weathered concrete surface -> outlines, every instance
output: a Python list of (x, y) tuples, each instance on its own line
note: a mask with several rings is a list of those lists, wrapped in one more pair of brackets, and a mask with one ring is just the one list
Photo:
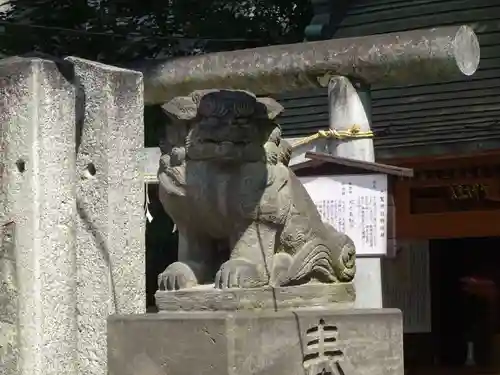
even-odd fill
[(158, 290), (155, 295), (156, 303), (159, 311), (226, 311), (247, 310), (251, 311), (269, 309), (278, 311), (285, 310), (291, 310), (304, 307), (319, 307), (335, 309), (344, 309), (352, 307), (356, 297), (356, 292), (352, 282), (331, 284), (323, 283), (313, 283), (302, 285), (271, 288), (273, 287), (215, 289), (213, 285), (204, 285), (186, 289), (172, 291)]
[(17, 291), (18, 287), (16, 275), (15, 250), (15, 222), (2, 223), (0, 227), (0, 374), (5, 375), (16, 374), (18, 361), (17, 332), (17, 314), (18, 296)]
[[(355, 124), (361, 133), (371, 132), (371, 105), (370, 88), (359, 83), (353, 82), (346, 77), (340, 76), (334, 76), (330, 78), (328, 85), (329, 115), (329, 129), (342, 132), (349, 131)], [(329, 147), (330, 154), (341, 157), (372, 162), (376, 161), (373, 142), (373, 137), (359, 138), (348, 138), (345, 140), (331, 140)]]
[(310, 309), (285, 312), (239, 312), (165, 313), (110, 317), (108, 324), (108, 375), (189, 375), (193, 374), (216, 375), (313, 375), (324, 373), (352, 375), (403, 375), (402, 317), (399, 310), (379, 309), (333, 311), (325, 309)]
[(79, 374), (92, 375), (102, 375), (106, 373), (106, 320), (109, 314), (117, 313), (124, 314), (142, 313), (145, 309), (145, 222), (143, 210), (144, 198), (144, 187), (142, 178), (143, 118), (143, 89), (142, 74), (77, 58), (71, 57), (66, 59), (73, 64), (75, 72), (75, 83), (79, 89), (77, 97), (78, 132), (77, 137), (77, 173), (79, 177), (77, 188), (77, 204), (78, 214), (77, 237), (78, 321), (79, 336), (78, 349), (80, 361)]
[[(74, 112), (75, 94), (72, 86), (61, 73), (57, 65), (52, 61), (35, 58), (13, 58), (0, 60), (0, 123), (2, 179), (2, 199), (0, 211), (4, 234), (2, 242), (2, 250), (8, 249), (12, 237), (14, 246), (1, 259), (1, 297), (6, 299), (0, 305), (1, 332), (0, 337), (9, 341), (0, 351), (1, 373), (11, 375), (76, 375), (77, 351), (76, 299), (75, 208), (75, 119)], [(14, 323), (17, 328), (17, 340), (13, 329)]]

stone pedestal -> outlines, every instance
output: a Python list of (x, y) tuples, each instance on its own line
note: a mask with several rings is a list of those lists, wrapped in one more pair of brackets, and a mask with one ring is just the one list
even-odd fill
[(160, 312), (183, 311), (242, 311), (273, 310), (277, 311), (292, 310), (305, 307), (320, 307), (335, 310), (353, 308), (356, 297), (356, 293), (353, 283), (324, 284), (316, 283), (311, 284), (285, 287), (267, 287), (247, 289), (232, 288), (223, 290), (215, 289), (213, 285), (203, 285), (184, 290), (170, 291), (158, 290), (155, 295), (156, 304)]
[(79, 375), (101, 375), (106, 373), (106, 320), (109, 314), (124, 314), (141, 313), (145, 311), (145, 249), (144, 186), (141, 174), (142, 170), (141, 153), (143, 146), (143, 85), (140, 73), (74, 57), (67, 57), (74, 69), (75, 83), (77, 88), (76, 113), (77, 120), (76, 149), (76, 166), (78, 177), (76, 188), (77, 221), (76, 230), (76, 244), (77, 258), (75, 275), (78, 285), (77, 291)]
[(0, 223), (1, 227), (0, 256), (0, 374), (14, 375), (75, 375), (77, 368), (77, 331), (75, 222), (76, 217), (75, 200), (75, 116), (74, 112), (75, 90), (62, 72), (63, 67), (53, 61), (37, 58), (12, 57), (0, 61)]
[(215, 375), (316, 375), (322, 374), (355, 375), (403, 375), (402, 317), (400, 311), (391, 309), (335, 310), (319, 308), (286, 311), (188, 312), (163, 312), (156, 314), (113, 316), (108, 319), (108, 375), (190, 375), (194, 374)]
[(72, 57), (64, 61), (33, 57), (11, 57), (0, 61), (0, 246), (0, 375), (102, 375), (106, 373), (106, 319), (110, 313), (143, 313), (145, 309), (145, 264), (142, 165), (140, 154), (143, 146), (143, 87), (142, 74)]

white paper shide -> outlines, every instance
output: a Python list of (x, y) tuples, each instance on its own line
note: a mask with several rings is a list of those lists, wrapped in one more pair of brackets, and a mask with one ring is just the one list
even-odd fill
[(334, 226), (337, 230), (350, 236), (356, 245), (357, 255), (386, 255), (387, 248), (387, 174), (373, 174), (371, 175), (351, 175), (308, 177), (301, 177), (300, 179), (316, 205), (324, 221)]

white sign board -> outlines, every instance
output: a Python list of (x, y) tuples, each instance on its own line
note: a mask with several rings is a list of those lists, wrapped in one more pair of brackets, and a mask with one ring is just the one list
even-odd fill
[(350, 175), (307, 177), (301, 177), (300, 179), (317, 207), (324, 221), (332, 225), (339, 231), (347, 234), (355, 242), (357, 255), (371, 255), (382, 256), (387, 254), (387, 174), (374, 174), (372, 175)]

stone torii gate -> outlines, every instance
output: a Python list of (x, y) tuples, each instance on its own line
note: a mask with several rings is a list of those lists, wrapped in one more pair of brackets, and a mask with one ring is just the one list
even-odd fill
[[(106, 373), (106, 320), (109, 315), (143, 313), (145, 306), (144, 260), (145, 252), (143, 205), (143, 112), (144, 104), (162, 103), (178, 95), (185, 95), (196, 89), (213, 88), (239, 88), (267, 95), (291, 90), (318, 87), (322, 82), (329, 86), (332, 113), (331, 130), (342, 131), (357, 123), (363, 131), (369, 131), (369, 118), (350, 79), (360, 80), (364, 84), (402, 85), (446, 80), (474, 73), (479, 63), (479, 45), (474, 33), (467, 25), (401, 33), (268, 47), (176, 59), (137, 71), (127, 70), (73, 57), (57, 61), (51, 59), (14, 57), (0, 60), (0, 227), (1, 231), (0, 276), (0, 373), (10, 375), (101, 375)], [(338, 155), (373, 160), (373, 144), (370, 138), (341, 141), (330, 140), (330, 150)], [(359, 263), (375, 281), (380, 274), (376, 259), (370, 264)], [(360, 297), (374, 292), (364, 284), (360, 286)], [(153, 165), (156, 174), (158, 157), (145, 166)]]
[[(319, 133), (298, 141), (292, 159), (292, 164), (304, 159), (305, 152), (314, 149), (328, 152), (336, 156), (374, 162), (374, 149), (371, 135), (369, 85), (374, 84), (398, 86), (450, 80), (465, 75), (472, 75), (477, 69), (480, 58), (479, 43), (472, 29), (467, 26), (455, 26), (352, 38), (328, 40), (217, 53), (172, 60), (142, 69), (145, 87), (144, 98), (146, 104), (164, 103), (176, 96), (186, 95), (196, 89), (219, 88), (246, 89), (260, 95), (278, 94), (287, 91), (321, 87), (328, 87), (329, 107), (329, 131)], [(357, 300), (357, 307), (382, 308), (381, 266), (379, 257), (358, 259), (358, 270), (356, 278)], [(158, 151), (148, 149), (147, 181), (155, 181)]]
[(163, 103), (176, 96), (185, 95), (195, 90), (219, 87), (235, 89), (245, 89), (259, 95), (277, 94), (288, 91), (318, 87), (318, 79), (327, 74), (331, 75), (357, 78), (367, 84), (380, 84), (397, 86), (449, 80), (464, 75), (472, 75), (476, 70), (480, 60), (478, 39), (472, 29), (465, 25), (359, 37), (263, 47), (259, 48), (215, 53), (175, 59), (142, 69), (144, 76), (144, 104)]

